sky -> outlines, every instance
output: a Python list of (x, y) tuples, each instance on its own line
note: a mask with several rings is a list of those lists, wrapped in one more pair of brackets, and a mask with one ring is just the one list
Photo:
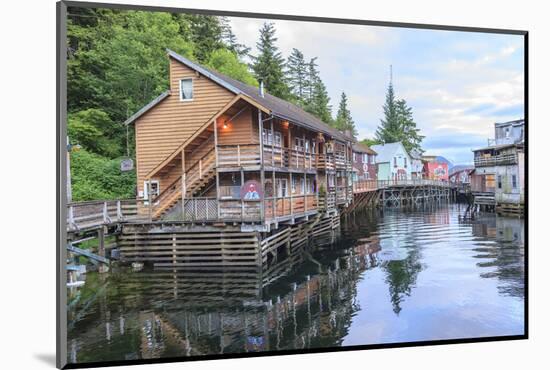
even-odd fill
[[(335, 116), (342, 91), (348, 96), (350, 109), (359, 134), (358, 139), (372, 138), (383, 116), (383, 108), (392, 65), (394, 90), (398, 98), (405, 99), (413, 111), (413, 116), (425, 139), (421, 145), (428, 155), (442, 155), (455, 164), (473, 163), (472, 149), (485, 146), (488, 138), (494, 138), (494, 123), (524, 118), (523, 36), (510, 35), (370, 26), (275, 20), (268, 21), (275, 23), (278, 47), (286, 59), (294, 47), (303, 52), (307, 60), (316, 56), (322, 79), (327, 87)], [(231, 26), (239, 41), (252, 48), (253, 56), (257, 52), (256, 45), (260, 29), (265, 20), (230, 17)]]

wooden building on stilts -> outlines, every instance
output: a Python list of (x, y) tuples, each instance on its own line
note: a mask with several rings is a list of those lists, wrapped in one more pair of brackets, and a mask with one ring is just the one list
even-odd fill
[(169, 50), (170, 88), (127, 120), (124, 124), (135, 125), (136, 158), (138, 198), (144, 200), (140, 212), (148, 213), (152, 222), (141, 225), (135, 223), (123, 225), (121, 240), (121, 259), (129, 261), (151, 261), (160, 267), (181, 267), (258, 266), (277, 258), (280, 253), (305, 244), (317, 232), (333, 232), (339, 225), (339, 207), (346, 207), (353, 199), (351, 178), (352, 164), (352, 138), (326, 124), (297, 106), (269, 94), (262, 85), (253, 87), (202, 66)]

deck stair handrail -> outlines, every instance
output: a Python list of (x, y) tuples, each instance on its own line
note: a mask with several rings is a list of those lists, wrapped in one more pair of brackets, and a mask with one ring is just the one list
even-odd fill
[(161, 216), (174, 206), (182, 197), (182, 189), (185, 189), (185, 196), (190, 197), (209, 183), (215, 175), (215, 148), (213, 147), (190, 167), (185, 172), (182, 176), (177, 178), (161, 192), (158, 196), (153, 199), (152, 204), (153, 209), (152, 213), (154, 219)]

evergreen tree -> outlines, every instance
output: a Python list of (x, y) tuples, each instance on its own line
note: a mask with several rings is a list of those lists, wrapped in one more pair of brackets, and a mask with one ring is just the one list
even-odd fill
[(406, 101), (403, 99), (401, 99), (396, 101), (396, 110), (398, 119), (398, 123), (401, 131), (401, 140), (406, 150), (409, 152), (413, 149), (420, 150), (422, 153), (421, 145), (420, 145), (424, 137), (418, 133), (420, 130), (416, 127), (416, 123), (414, 121), (412, 112), (412, 108), (408, 107)]
[(236, 36), (233, 32), (231, 26), (227, 17), (219, 17), (222, 31), (222, 39), (226, 46), (228, 50), (234, 53), (240, 58), (244, 57), (249, 55), (251, 48), (243, 44), (239, 43)]
[(402, 138), (397, 111), (397, 105), (392, 82), (390, 81), (387, 91), (385, 103), (383, 107), (384, 113), (384, 119), (381, 119), (381, 123), (375, 134), (376, 140), (381, 143), (390, 143), (402, 140)]
[(313, 91), (313, 95), (306, 108), (306, 110), (313, 114), (327, 124), (332, 125), (332, 108), (330, 104), (330, 99), (327, 92), (326, 87), (320, 78), (318, 78), (314, 85)]
[(295, 97), (299, 105), (304, 105), (306, 96), (305, 94), (306, 90), (306, 86), (308, 75), (308, 67), (305, 61), (303, 53), (297, 49), (293, 48), (291, 53), (287, 60), (287, 70), (289, 86), (292, 93)]
[(376, 132), (376, 141), (379, 143), (389, 143), (401, 141), (407, 151), (414, 149), (422, 150), (421, 145), (424, 136), (420, 135), (413, 118), (412, 108), (408, 107), (405, 99), (397, 99), (395, 96), (392, 82), (390, 82), (386, 96), (386, 100), (383, 108), (385, 117), (381, 121), (381, 123)]
[(276, 31), (273, 23), (265, 23), (260, 30), (260, 38), (256, 45), (259, 52), (258, 56), (254, 57), (254, 62), (251, 66), (257, 80), (262, 80), (266, 88), (271, 94), (284, 99), (290, 97), (289, 89), (285, 81), (284, 68), (284, 60), (281, 53), (275, 44), (277, 40), (275, 36)]
[(316, 83), (320, 77), (319, 76), (318, 66), (316, 63), (317, 57), (310, 59), (310, 60), (307, 66), (308, 71), (307, 76), (304, 87), (305, 95), (305, 99), (307, 103), (313, 99), (314, 89)]
[(348, 131), (351, 133), (354, 138), (357, 136), (357, 131), (353, 120), (351, 116), (351, 113), (348, 107), (348, 101), (345, 92), (342, 92), (341, 99), (339, 105), (339, 107), (334, 125), (337, 129), (343, 132)]
[(187, 15), (190, 22), (190, 38), (195, 47), (194, 54), (199, 63), (206, 63), (214, 51), (224, 46), (223, 41), (223, 28), (220, 19), (214, 16), (202, 15)]

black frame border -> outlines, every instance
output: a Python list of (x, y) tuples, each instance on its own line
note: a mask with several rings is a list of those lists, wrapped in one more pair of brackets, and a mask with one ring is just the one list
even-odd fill
[[(56, 264), (56, 367), (60, 369), (71, 369), (181, 362), (188, 362), (227, 359), (333, 352), (342, 352), (375, 349), (415, 347), (441, 345), (479, 343), (529, 339), (529, 246), (528, 208), (529, 136), (529, 31), (522, 30), (428, 24), (323, 17), (212, 10), (93, 2), (69, 1), (62, 0), (56, 3), (57, 30), (56, 35), (57, 54), (56, 69), (56, 176), (57, 180), (56, 197), (56, 227), (57, 231)], [(65, 271), (63, 262), (66, 258), (66, 250), (64, 246), (66, 239), (66, 171), (62, 170), (66, 167), (66, 131), (67, 107), (66, 32), (68, 7), (101, 8), (179, 13), (191, 13), (208, 15), (300, 21), (402, 28), (518, 35), (524, 36), (524, 106), (525, 132), (524, 227), (525, 235), (524, 258), (525, 267), (524, 272), (524, 335), (498, 336), (422, 341), (315, 348), (299, 350), (287, 350), (181, 357), (173, 357), (150, 359), (105, 361), (71, 364), (67, 364), (67, 331)]]

